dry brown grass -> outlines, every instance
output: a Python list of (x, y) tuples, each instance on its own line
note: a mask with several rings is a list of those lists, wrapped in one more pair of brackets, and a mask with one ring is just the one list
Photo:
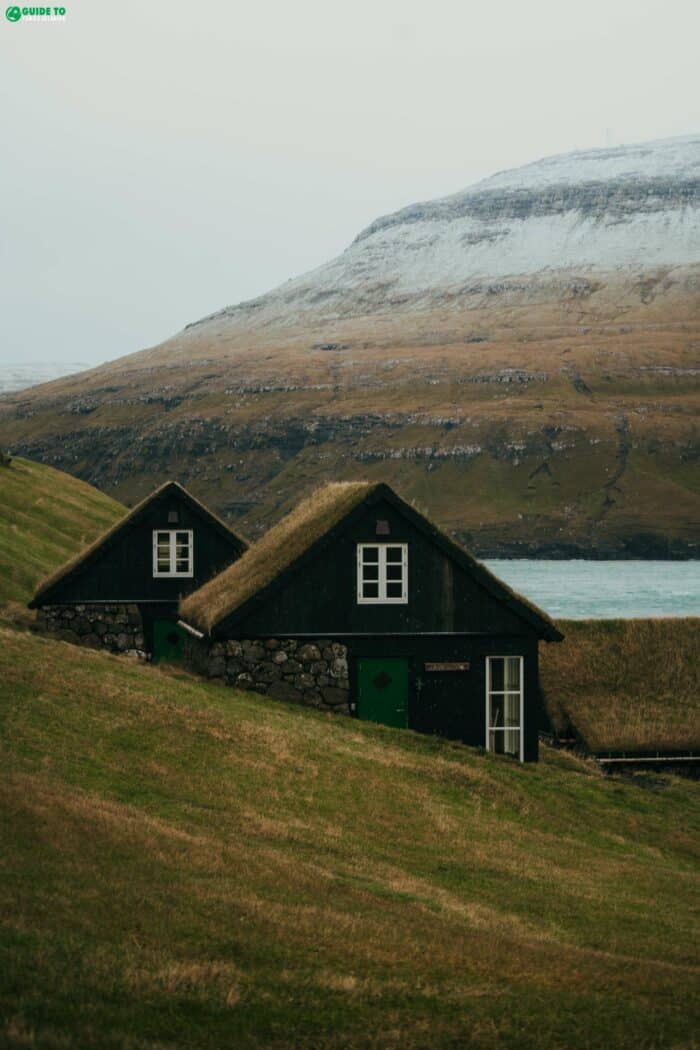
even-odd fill
[(555, 729), (562, 733), (572, 728), (590, 752), (700, 749), (700, 618), (671, 619), (614, 621), (572, 621), (562, 624), (566, 640), (560, 645), (543, 648), (541, 660), (541, 678), (546, 708)]

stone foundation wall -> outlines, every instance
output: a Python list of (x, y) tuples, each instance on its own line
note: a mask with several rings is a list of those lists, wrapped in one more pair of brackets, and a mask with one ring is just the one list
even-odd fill
[(142, 618), (138, 606), (130, 604), (80, 604), (46, 606), (38, 610), (37, 621), (39, 628), (63, 640), (89, 647), (106, 649), (112, 652), (127, 653), (147, 660)]
[(236, 640), (208, 643), (190, 638), (186, 643), (187, 658), (195, 670), (209, 678), (221, 680), (231, 686), (264, 694), (274, 698), (298, 703), (339, 713), (349, 714), (350, 691), (348, 674), (347, 647), (341, 643), (325, 639), (311, 641), (294, 639)]

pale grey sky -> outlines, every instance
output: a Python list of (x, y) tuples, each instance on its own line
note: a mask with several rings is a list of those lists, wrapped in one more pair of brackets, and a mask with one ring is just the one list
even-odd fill
[(338, 254), (371, 219), (415, 201), (455, 192), (486, 175), (551, 153), (697, 132), (700, 127), (700, 4), (695, 0), (475, 0), (269, 0), (189, 3), (160, 0), (66, 0), (66, 23), (9, 23), (3, 13), (0, 28), (0, 191), (0, 361), (60, 360), (97, 363), (157, 343), (205, 313), (255, 295)]

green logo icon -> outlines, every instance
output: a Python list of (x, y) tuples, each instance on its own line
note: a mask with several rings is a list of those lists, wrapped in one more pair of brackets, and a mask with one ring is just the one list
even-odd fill
[(8, 6), (5, 13), (6, 15), (6, 19), (11, 22), (18, 22), (21, 18), (21, 10), (19, 6)]

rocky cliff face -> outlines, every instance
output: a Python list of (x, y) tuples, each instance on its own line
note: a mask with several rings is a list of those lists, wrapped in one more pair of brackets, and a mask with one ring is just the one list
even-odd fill
[(0, 399), (0, 443), (73, 472), (130, 500), (167, 476), (176, 476), (253, 535), (291, 505), (303, 491), (330, 477), (385, 477), (481, 553), (693, 554), (700, 529), (696, 428), (700, 374), (700, 136), (639, 146), (554, 157), (492, 178), (450, 198), (410, 206), (370, 224), (338, 258), (258, 299), (223, 309), (159, 346), (83, 374)]

